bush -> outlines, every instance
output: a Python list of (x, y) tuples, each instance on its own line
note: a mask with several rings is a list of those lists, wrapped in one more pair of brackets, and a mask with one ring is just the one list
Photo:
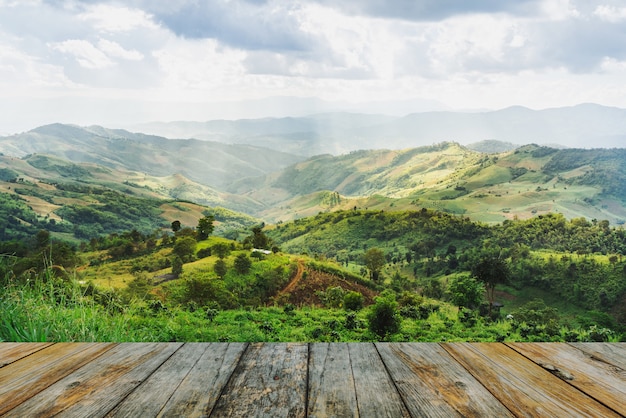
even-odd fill
[(380, 338), (384, 340), (390, 336), (399, 332), (401, 324), (401, 317), (398, 311), (398, 305), (393, 296), (394, 295), (385, 292), (376, 298), (375, 302), (367, 316), (370, 331), (377, 335)]
[(358, 311), (362, 309), (364, 303), (364, 299), (363, 295), (359, 292), (355, 291), (350, 291), (344, 295), (343, 301), (343, 305), (345, 310), (354, 311)]
[(468, 275), (462, 275), (452, 278), (448, 287), (448, 291), (450, 294), (450, 298), (452, 303), (459, 307), (464, 307), (473, 309), (479, 306), (485, 294), (485, 287), (483, 283)]

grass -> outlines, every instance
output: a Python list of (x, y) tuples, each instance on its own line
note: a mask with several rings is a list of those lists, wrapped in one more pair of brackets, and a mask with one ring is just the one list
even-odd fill
[[(217, 311), (210, 317), (205, 309), (184, 309), (180, 307), (140, 300), (133, 300), (122, 306), (103, 306), (87, 295), (86, 289), (73, 279), (64, 281), (48, 276), (41, 276), (31, 281), (18, 283), (10, 281), (0, 292), (0, 310), (3, 314), (0, 323), (0, 341), (29, 342), (95, 341), (128, 342), (150, 341), (291, 342), (355, 342), (380, 340), (368, 328), (367, 316), (369, 307), (352, 314), (341, 309), (304, 307), (297, 309), (275, 306)], [(473, 316), (469, 322), (460, 318), (458, 309), (448, 304), (432, 300), (426, 300), (427, 305), (437, 307), (425, 319), (402, 318), (401, 331), (388, 337), (387, 341), (562, 341), (573, 331), (566, 327), (556, 328), (554, 336), (544, 334), (542, 329), (537, 330), (507, 320), (492, 322)], [(584, 341), (592, 333), (591, 329), (574, 331), (579, 339)], [(539, 293), (533, 294), (527, 293), (527, 297), (547, 295)], [(617, 336), (611, 334), (610, 341), (616, 341)], [(536, 333), (528, 335), (529, 330)]]

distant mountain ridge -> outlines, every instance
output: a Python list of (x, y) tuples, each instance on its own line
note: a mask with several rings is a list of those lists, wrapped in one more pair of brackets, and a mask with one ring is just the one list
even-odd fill
[(0, 138), (0, 153), (21, 158), (29, 154), (40, 153), (52, 155), (66, 159), (75, 163), (93, 163), (113, 168), (145, 172), (154, 176), (167, 176), (178, 173), (192, 180), (214, 188), (222, 188), (243, 177), (263, 175), (280, 169), (303, 159), (303, 157), (283, 152), (245, 144), (241, 145), (191, 139), (187, 140), (178, 140), (115, 129), (109, 129), (98, 126), (84, 127), (60, 124), (52, 124), (39, 127), (28, 132)]
[(403, 117), (339, 112), (319, 114), (303, 117), (228, 120), (211, 120), (204, 122), (173, 122), (136, 125), (135, 129), (143, 132), (178, 138), (195, 138), (229, 143), (252, 144), (308, 156), (329, 153), (337, 155), (360, 149), (395, 149), (412, 148), (447, 141), (458, 142), (464, 145), (487, 140), (494, 140), (521, 145), (531, 143), (544, 145), (553, 144), (571, 148), (605, 148), (620, 147), (626, 144), (626, 110), (594, 104), (581, 104), (576, 106), (538, 110), (515, 106), (495, 111), (469, 112), (437, 111), (412, 113)]

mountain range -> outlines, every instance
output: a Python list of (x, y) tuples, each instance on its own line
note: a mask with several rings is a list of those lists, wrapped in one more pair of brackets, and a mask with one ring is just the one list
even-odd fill
[(626, 141), (626, 110), (594, 104), (582, 104), (577, 106), (539, 110), (533, 110), (518, 106), (495, 111), (467, 112), (440, 111), (412, 113), (402, 117), (376, 114), (340, 113), (326, 113), (303, 117), (226, 120), (211, 120), (204, 122), (158, 122), (133, 126), (137, 131), (173, 138), (195, 138), (222, 142), (255, 145), (307, 156), (328, 153), (336, 155), (363, 149), (395, 149), (412, 148), (447, 141), (457, 142), (466, 145), (486, 140), (494, 140), (522, 145), (532, 143), (562, 147), (585, 148), (602, 148), (621, 147)]
[[(588, 144), (601, 145), (601, 138), (621, 138), (626, 135), (626, 118), (619, 119), (626, 111), (594, 105), (581, 106), (537, 112), (521, 108), (511, 108), (498, 112), (459, 115), (443, 112), (410, 115), (403, 118), (340, 113), (297, 118), (268, 119), (157, 125), (174, 129), (193, 129), (207, 127), (220, 134), (213, 139), (169, 139), (165, 137), (97, 126), (83, 127), (59, 124), (42, 126), (27, 132), (0, 138), (0, 192), (15, 193), (15, 182), (21, 178), (21, 192), (28, 183), (34, 188), (28, 192), (32, 208), (46, 207), (38, 216), (48, 216), (67, 201), (67, 196), (60, 198), (47, 186), (45, 198), (39, 197), (46, 184), (76, 183), (111, 188), (123, 193), (152, 198), (183, 200), (212, 207), (219, 206), (272, 222), (279, 222), (339, 209), (365, 208), (381, 210), (436, 209), (486, 222), (499, 222), (516, 217), (525, 218), (557, 211), (570, 218), (606, 219), (617, 225), (626, 221), (626, 149), (589, 149), (533, 144), (521, 146), (513, 142), (551, 130), (562, 136), (542, 136), (550, 143), (561, 143), (566, 131), (571, 133), (569, 145), (575, 144), (591, 127), (582, 128), (584, 121), (592, 119), (598, 130)], [(392, 145), (407, 142), (411, 127), (420, 126), (423, 132), (434, 127), (437, 120), (443, 131), (476, 125), (477, 118), (493, 121), (480, 128), (486, 131), (508, 130), (518, 136), (509, 142), (491, 139), (465, 144), (460, 141), (441, 141), (433, 144), (396, 148)], [(327, 142), (335, 143), (333, 132), (343, 132), (333, 152), (328, 152)], [(455, 127), (449, 127), (446, 117), (464, 119)], [(382, 142), (383, 132), (395, 132), (387, 142)], [(363, 149), (342, 152), (338, 149), (358, 147)], [(362, 143), (349, 138), (370, 138)], [(327, 152), (311, 155), (315, 149)], [(543, 121), (532, 126), (540, 115)]]

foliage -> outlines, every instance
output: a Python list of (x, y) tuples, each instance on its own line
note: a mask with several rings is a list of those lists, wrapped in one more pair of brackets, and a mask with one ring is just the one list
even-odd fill
[(364, 258), (365, 267), (366, 266), (370, 272), (370, 278), (375, 281), (378, 280), (379, 275), (382, 268), (386, 264), (385, 256), (383, 251), (377, 248), (371, 248), (365, 253)]
[(198, 220), (198, 224), (196, 228), (197, 240), (206, 240), (211, 233), (213, 233), (214, 227), (213, 223), (215, 219), (211, 216), (205, 216)]
[(173, 248), (172, 253), (180, 258), (184, 262), (188, 262), (193, 260), (195, 253), (197, 242), (194, 238), (190, 237), (184, 237), (182, 238), (178, 238), (175, 243)]
[(247, 254), (241, 253), (236, 256), (234, 263), (234, 268), (237, 273), (242, 274), (248, 274), (252, 266), (252, 262)]
[(344, 309), (351, 311), (358, 311), (362, 309), (364, 305), (364, 299), (363, 295), (359, 292), (355, 291), (348, 291), (344, 296), (343, 301), (343, 305)]
[(218, 242), (211, 247), (211, 253), (217, 256), (221, 259), (223, 259), (228, 256), (229, 256), (231, 251), (231, 245), (225, 242)]
[(228, 270), (227, 264), (224, 260), (220, 258), (215, 262), (213, 270), (217, 275), (220, 279), (223, 279), (226, 274)]
[(491, 254), (484, 254), (472, 268), (472, 274), (479, 280), (484, 283), (488, 291), (490, 305), (492, 305), (494, 301), (494, 293), (496, 285), (505, 283), (509, 280), (510, 270), (506, 260), (498, 256)]
[(460, 308), (464, 307), (474, 309), (478, 307), (483, 299), (485, 292), (484, 284), (469, 275), (457, 275), (450, 280), (448, 287), (451, 302)]
[(400, 331), (401, 324), (402, 320), (398, 310), (398, 305), (393, 294), (385, 293), (375, 299), (375, 304), (371, 306), (367, 318), (370, 331), (383, 340), (390, 338), (394, 334)]

